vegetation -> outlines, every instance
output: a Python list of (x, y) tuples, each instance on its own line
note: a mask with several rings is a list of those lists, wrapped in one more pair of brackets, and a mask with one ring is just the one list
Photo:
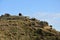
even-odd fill
[[(56, 31), (53, 27), (52, 29), (53, 26), (48, 24), (48, 22), (44, 21), (39, 21), (38, 19), (34, 18), (30, 18), (27, 16), (22, 16), (22, 14), (20, 12), (18, 16), (14, 16), (7, 13), (5, 15), (1, 15), (0, 18), (0, 40), (60, 40), (60, 32)], [(48, 26), (48, 30), (47, 28)], [(51, 28), (50, 29), (50, 27), (51, 27)]]
[(21, 12), (20, 14), (19, 12), (19, 16), (22, 16)]

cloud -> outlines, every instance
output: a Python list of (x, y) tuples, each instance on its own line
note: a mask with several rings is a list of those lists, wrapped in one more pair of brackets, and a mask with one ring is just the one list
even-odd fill
[(44, 12), (46, 13), (42, 12), (37, 12), (39, 13), (35, 13), (34, 16), (45, 17), (43, 18), (48, 17), (49, 17), (52, 18), (50, 17), (55, 18), (60, 18), (60, 13), (48, 13)]

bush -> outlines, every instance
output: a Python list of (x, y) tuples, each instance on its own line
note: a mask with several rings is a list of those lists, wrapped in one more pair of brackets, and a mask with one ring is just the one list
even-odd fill
[(21, 12), (20, 14), (19, 12), (19, 16), (22, 16)]
[(29, 20), (35, 21), (36, 19), (37, 18), (32, 18)]
[(40, 37), (37, 36), (35, 39), (36, 40), (40, 40)]
[(43, 26), (48, 26), (48, 22), (42, 21), (40, 21), (40, 25)]
[(7, 17), (11, 15), (7, 13), (6, 12), (4, 16), (5, 16)]
[(49, 26), (52, 27), (52, 25)]
[(40, 29), (38, 29), (34, 32), (39, 35), (43, 35), (42, 30)]

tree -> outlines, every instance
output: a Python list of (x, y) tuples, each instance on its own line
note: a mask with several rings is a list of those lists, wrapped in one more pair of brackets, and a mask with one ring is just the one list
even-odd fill
[(20, 14), (19, 12), (19, 16), (22, 16), (21, 12)]

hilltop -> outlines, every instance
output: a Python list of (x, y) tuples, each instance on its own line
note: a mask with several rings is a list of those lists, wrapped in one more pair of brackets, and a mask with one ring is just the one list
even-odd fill
[(23, 16), (20, 12), (18, 16), (8, 14), (8, 13), (5, 14), (0, 16), (0, 40), (60, 40), (60, 32), (56, 31), (51, 24), (50, 26), (49, 23), (45, 21), (41, 21), (35, 18), (31, 18), (28, 16)]

